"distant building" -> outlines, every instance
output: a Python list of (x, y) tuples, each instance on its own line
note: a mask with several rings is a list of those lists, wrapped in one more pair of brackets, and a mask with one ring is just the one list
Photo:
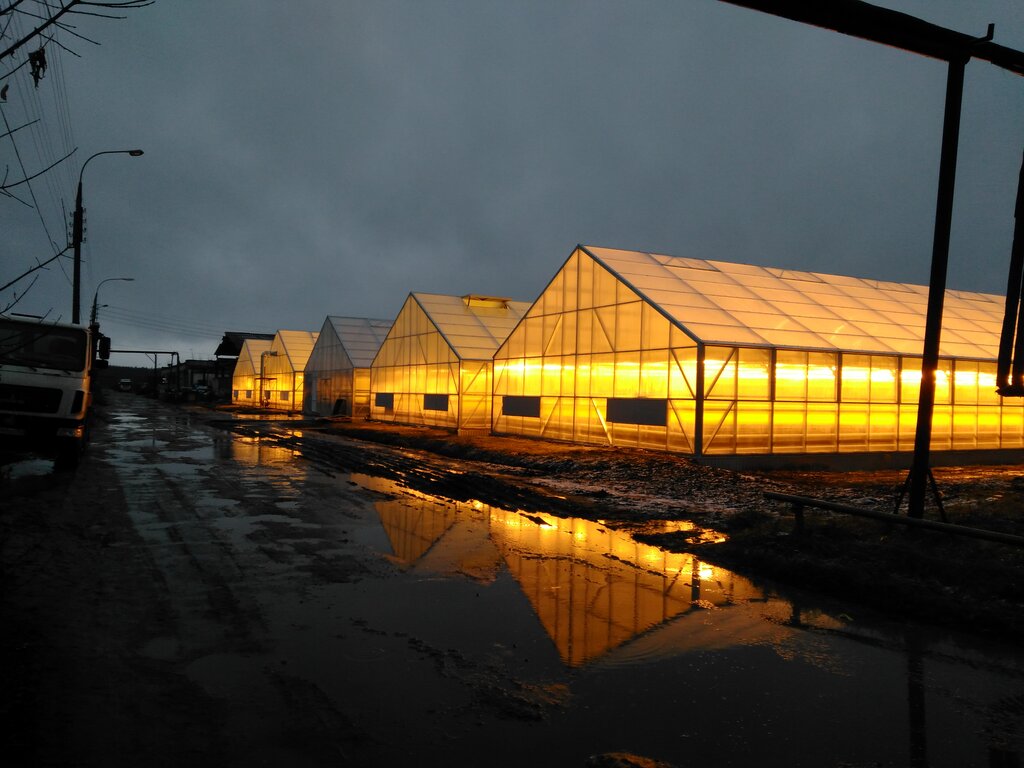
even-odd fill
[(303, 387), (303, 412), (323, 416), (337, 415), (342, 416), (365, 417), (369, 415), (370, 385), (370, 366), (392, 324), (391, 320), (327, 316), (305, 367)]
[(218, 396), (222, 392), (217, 388), (220, 382), (217, 380), (218, 362), (214, 360), (198, 360), (188, 359), (178, 364), (174, 364), (161, 368), (161, 374), (162, 386), (164, 390), (172, 390), (180, 392), (187, 396), (188, 393), (201, 394), (203, 399)]
[(214, 354), (218, 358), (225, 357), (238, 358), (241, 353), (242, 347), (245, 341), (249, 339), (272, 341), (275, 334), (254, 333), (246, 332), (229, 332), (224, 333), (223, 337)]

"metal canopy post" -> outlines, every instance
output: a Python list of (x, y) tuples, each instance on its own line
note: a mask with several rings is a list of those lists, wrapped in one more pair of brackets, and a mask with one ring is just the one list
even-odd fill
[(945, 103), (935, 223), (918, 408), (913, 460), (908, 478), (909, 489), (908, 516), (918, 518), (923, 517), (928, 476), (930, 472), (929, 457), (939, 352), (952, 220), (961, 107), (965, 69), (968, 57), (949, 62)]
[(1004, 319), (1001, 331), (997, 373), (998, 392), (1004, 396), (1024, 396), (1024, 312), (1020, 312), (1024, 273), (1024, 162), (1021, 164), (1015, 208), (1015, 223), (1004, 311)]

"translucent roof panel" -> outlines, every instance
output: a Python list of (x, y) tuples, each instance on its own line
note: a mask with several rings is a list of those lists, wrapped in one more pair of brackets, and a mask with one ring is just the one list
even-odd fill
[(490, 359), (529, 309), (530, 304), (526, 302), (480, 297), (415, 293), (411, 295), (460, 359)]
[[(928, 290), (925, 286), (800, 271), (586, 246), (579, 247), (662, 312), (691, 336), (707, 344), (744, 344), (886, 353), (921, 354)], [(1004, 298), (989, 294), (947, 290), (940, 356), (994, 359), (997, 354)]]
[(328, 316), (327, 320), (333, 329), (354, 367), (359, 368), (369, 368), (392, 324), (390, 320), (333, 316)]
[[(318, 332), (285, 330), (279, 330), (272, 343), (272, 350), (287, 358), (291, 370), (300, 372), (304, 370), (306, 363), (318, 337)], [(280, 361), (274, 364), (279, 365)]]

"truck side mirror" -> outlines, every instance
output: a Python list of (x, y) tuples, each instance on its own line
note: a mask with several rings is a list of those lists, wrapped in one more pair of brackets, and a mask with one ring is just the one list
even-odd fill
[(101, 334), (98, 341), (98, 358), (105, 361), (109, 360), (111, 348), (111, 338)]

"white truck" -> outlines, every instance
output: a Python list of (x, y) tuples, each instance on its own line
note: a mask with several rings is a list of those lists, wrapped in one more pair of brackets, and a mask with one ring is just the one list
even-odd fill
[(55, 458), (59, 467), (74, 467), (88, 439), (91, 404), (91, 375), (94, 353), (90, 330), (82, 326), (44, 322), (40, 320), (0, 315), (0, 448), (18, 452), (31, 452)]

